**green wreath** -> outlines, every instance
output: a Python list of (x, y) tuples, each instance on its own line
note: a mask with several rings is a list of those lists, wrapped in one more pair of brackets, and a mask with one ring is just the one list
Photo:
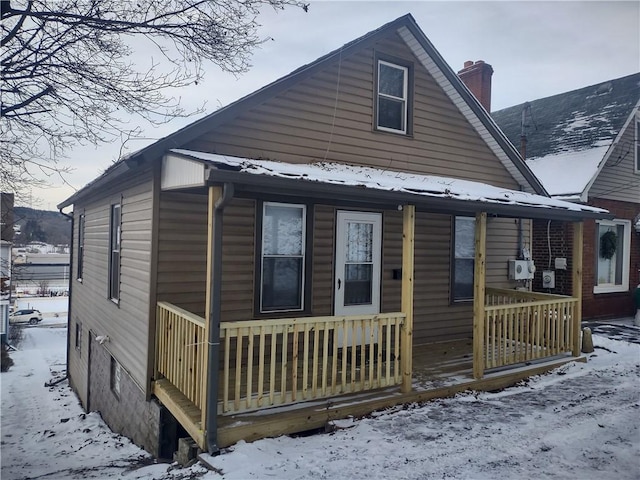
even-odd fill
[(612, 231), (607, 231), (601, 235), (600, 240), (600, 257), (606, 259), (611, 259), (616, 252), (617, 246), (617, 236), (616, 232)]

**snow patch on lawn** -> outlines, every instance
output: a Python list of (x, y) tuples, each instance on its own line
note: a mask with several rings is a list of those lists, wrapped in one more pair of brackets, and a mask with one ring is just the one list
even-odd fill
[(228, 479), (271, 478), (277, 479), (388, 478), (445, 478), (470, 479), (519, 478), (558, 479), (567, 478), (636, 479), (640, 466), (640, 345), (594, 335), (596, 350), (587, 363), (570, 363), (545, 375), (536, 376), (513, 387), (496, 392), (468, 392), (455, 397), (389, 409), (364, 418), (335, 421), (332, 433), (295, 438), (282, 437), (249, 443), (242, 442), (207, 460), (219, 471), (208, 471), (200, 464), (183, 470), (168, 464), (159, 464), (128, 440), (108, 430), (97, 412), (85, 414), (65, 380), (48, 388), (44, 383), (64, 377), (66, 328), (40, 326), (23, 328), (24, 339), (18, 351), (11, 353), (16, 365), (0, 376), (2, 384), (2, 479), (46, 478), (51, 479), (113, 478), (157, 480), (162, 479)]

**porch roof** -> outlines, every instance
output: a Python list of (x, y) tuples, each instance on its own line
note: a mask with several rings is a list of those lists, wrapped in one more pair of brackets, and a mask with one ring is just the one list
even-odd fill
[[(571, 220), (575, 221), (587, 218), (612, 218), (606, 210), (472, 181), (436, 176), (326, 162), (299, 164), (226, 156), (202, 152), (174, 149), (163, 158), (163, 188), (182, 188), (214, 184), (233, 183), (236, 191), (299, 196), (334, 201), (343, 201), (386, 206), (413, 204), (420, 210), (441, 212), (468, 213), (483, 211), (500, 216)], [(189, 178), (185, 178), (185, 172), (191, 172)], [(171, 172), (181, 172), (177, 176)]]

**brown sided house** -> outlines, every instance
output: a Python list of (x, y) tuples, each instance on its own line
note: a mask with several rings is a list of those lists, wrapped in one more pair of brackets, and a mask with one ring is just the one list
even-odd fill
[[(615, 218), (587, 220), (584, 225), (583, 286), (582, 294), (584, 319), (632, 316), (636, 309), (632, 295), (640, 281), (640, 113), (640, 73), (631, 75), (493, 112), (492, 116), (511, 141), (520, 142), (523, 118), (525, 122), (526, 153), (527, 163), (552, 197), (607, 209)], [(535, 290), (567, 295), (572, 291), (571, 276), (571, 231), (567, 223), (545, 220), (535, 220), (533, 257), (538, 267), (534, 282)]]
[[(533, 265), (529, 258), (532, 218), (572, 223), (576, 245), (582, 245), (582, 221), (587, 218), (608, 218), (603, 210), (551, 199), (485, 111), (434, 48), (409, 14), (379, 28), (250, 95), (122, 160), (58, 207), (73, 207), (74, 276), (70, 303), (69, 377), (85, 408), (100, 411), (109, 425), (159, 456), (173, 452), (176, 437), (187, 434), (209, 452), (238, 441), (317, 428), (334, 418), (363, 414), (389, 405), (447, 395), (470, 388), (495, 389), (579, 356), (580, 297), (532, 293)], [(580, 290), (581, 270), (573, 268), (574, 287)], [(573, 265), (581, 265), (582, 248), (575, 248)]]

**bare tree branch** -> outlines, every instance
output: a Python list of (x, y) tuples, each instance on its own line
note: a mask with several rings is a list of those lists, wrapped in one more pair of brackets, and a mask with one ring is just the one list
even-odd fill
[(0, 126), (0, 190), (16, 192), (29, 186), (45, 164), (55, 172), (64, 172), (59, 162), (70, 148), (80, 144), (99, 144), (139, 134), (139, 129), (127, 123), (132, 116), (156, 125), (201, 111), (186, 111), (170, 93), (198, 83), (203, 77), (205, 64), (214, 64), (224, 71), (239, 74), (249, 69), (249, 57), (254, 48), (263, 42), (257, 32), (260, 9), (266, 6), (279, 10), (289, 6), (308, 7), (298, 0), (1, 0), (2, 11), (0, 64), (2, 76), (2, 100)]

